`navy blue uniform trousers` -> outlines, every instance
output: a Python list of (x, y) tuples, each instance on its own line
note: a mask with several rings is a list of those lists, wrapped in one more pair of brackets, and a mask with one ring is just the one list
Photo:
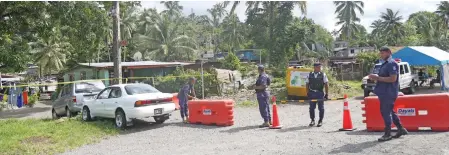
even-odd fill
[(184, 99), (179, 99), (179, 101), (181, 116), (182, 118), (187, 117), (188, 117), (188, 103), (187, 105), (188, 99), (186, 98)]
[(261, 115), (264, 120), (264, 122), (269, 122), (271, 119), (271, 117), (269, 105), (269, 98), (268, 94), (266, 97), (265, 95), (261, 96), (258, 95), (257, 99), (259, 106), (259, 110)]
[(397, 97), (388, 97), (378, 96), (380, 103), (380, 108), (381, 114), (385, 124), (385, 129), (391, 130), (389, 129), (391, 129), (392, 120), (396, 127), (402, 127), (400, 120), (396, 113), (394, 111), (394, 103)]
[(322, 100), (321, 101), (315, 102), (309, 102), (309, 112), (311, 120), (315, 120), (315, 113), (316, 105), (318, 104), (319, 113), (319, 117), (320, 121), (323, 119), (324, 115), (324, 101), (322, 99), (325, 99), (324, 98), (324, 92), (317, 92), (309, 91), (308, 94), (308, 98), (309, 100), (314, 99), (320, 99)]

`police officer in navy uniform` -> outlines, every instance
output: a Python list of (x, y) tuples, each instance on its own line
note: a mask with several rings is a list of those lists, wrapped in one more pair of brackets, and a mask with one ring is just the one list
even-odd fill
[[(319, 115), (319, 120), (317, 126), (317, 127), (321, 127), (322, 126), (322, 122), (324, 115), (324, 99), (328, 99), (328, 79), (325, 73), (321, 72), (321, 64), (319, 63), (314, 63), (314, 71), (309, 73), (309, 74), (306, 79), (306, 84), (308, 92), (307, 95), (309, 100), (318, 99), (318, 101), (316, 102), (309, 102), (309, 112), (311, 120), (309, 126), (314, 126), (315, 124), (315, 112), (316, 106), (318, 103)], [(324, 88), (325, 92), (323, 90)]]
[[(399, 118), (393, 110), (394, 106), (394, 103), (398, 96), (399, 89), (398, 78), (398, 72), (399, 68), (397, 63), (392, 59), (391, 54), (391, 50), (387, 47), (380, 47), (380, 56), (384, 61), (382, 64), (378, 75), (374, 74), (369, 75), (370, 79), (377, 81), (374, 92), (378, 97), (380, 102), (380, 109), (385, 125), (385, 130), (384, 128), (385, 133), (382, 137), (377, 140), (380, 141), (387, 141), (393, 138), (398, 138), (404, 135), (408, 134), (407, 130), (402, 126)], [(393, 136), (391, 136), (391, 128), (392, 120), (395, 125), (398, 129), (398, 132)]]
[(259, 76), (256, 82), (255, 87), (259, 108), (260, 113), (264, 121), (264, 123), (258, 127), (264, 128), (262, 127), (269, 127), (271, 124), (271, 118), (269, 104), (269, 97), (270, 95), (267, 89), (271, 82), (270, 78), (268, 76), (265, 72), (265, 69), (263, 65), (259, 65), (258, 68)]
[[(196, 81), (197, 80), (193, 77), (191, 77), (186, 84), (181, 87), (178, 94), (179, 103), (180, 107), (180, 111), (182, 120), (182, 122), (187, 123), (188, 123), (188, 101), (190, 97), (195, 98), (196, 98), (195, 90), (194, 89), (194, 85)], [(185, 118), (186, 116), (186, 120)]]

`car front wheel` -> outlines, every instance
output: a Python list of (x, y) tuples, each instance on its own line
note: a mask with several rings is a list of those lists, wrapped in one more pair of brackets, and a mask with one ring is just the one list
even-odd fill
[(126, 117), (125, 113), (121, 110), (118, 110), (115, 114), (115, 125), (117, 128), (124, 129), (126, 128)]

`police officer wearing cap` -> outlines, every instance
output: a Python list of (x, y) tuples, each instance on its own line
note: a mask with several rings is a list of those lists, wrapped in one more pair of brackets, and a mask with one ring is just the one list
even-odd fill
[[(319, 63), (314, 63), (314, 71), (309, 73), (309, 74), (306, 79), (306, 84), (308, 92), (307, 95), (309, 100), (317, 99), (319, 101), (315, 102), (309, 102), (309, 112), (311, 120), (309, 126), (314, 126), (315, 124), (315, 112), (316, 106), (318, 103), (319, 117), (317, 127), (321, 127), (322, 126), (322, 122), (324, 115), (324, 99), (327, 99), (328, 93), (328, 79), (325, 73), (321, 72), (321, 64)], [(325, 91), (322, 90), (324, 89)]]
[(269, 97), (270, 95), (267, 89), (271, 82), (270, 78), (268, 76), (265, 72), (265, 69), (263, 65), (258, 65), (258, 68), (259, 76), (256, 82), (255, 87), (257, 98), (257, 99), (259, 106), (259, 110), (262, 117), (264, 121), (264, 123), (258, 127), (264, 128), (262, 127), (269, 127), (271, 124), (271, 118), (269, 104)]
[[(398, 80), (398, 65), (392, 58), (391, 54), (391, 50), (387, 47), (380, 47), (380, 57), (384, 60), (379, 70), (379, 75), (374, 74), (370, 74), (369, 77), (371, 79), (377, 81), (375, 86), (374, 93), (378, 96), (380, 103), (380, 110), (385, 124), (384, 135), (377, 141), (387, 141), (393, 138), (398, 138), (404, 135), (408, 134), (407, 130), (403, 127), (401, 123), (399, 118), (393, 110), (394, 106), (394, 103), (398, 96), (399, 87)], [(398, 132), (393, 136), (391, 136), (391, 128), (392, 120), (395, 125), (398, 129)]]

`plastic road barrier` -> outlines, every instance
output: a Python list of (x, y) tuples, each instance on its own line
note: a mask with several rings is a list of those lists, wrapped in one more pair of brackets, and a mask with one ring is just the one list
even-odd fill
[(173, 99), (172, 100), (175, 104), (175, 109), (178, 110), (180, 109), (178, 95), (178, 93), (172, 93), (173, 95)]
[[(394, 110), (400, 118), (402, 124), (407, 130), (412, 131), (418, 131), (420, 127), (430, 127), (432, 131), (449, 131), (449, 93), (440, 93), (438, 94), (424, 94), (416, 95), (398, 96), (398, 97), (395, 103)], [(366, 113), (361, 115), (366, 118), (362, 123), (366, 123), (366, 127), (368, 131), (384, 131), (384, 122), (380, 113), (380, 103), (376, 95), (375, 96), (367, 97), (361, 102), (366, 106), (361, 109)]]
[(232, 100), (190, 100), (189, 102), (188, 100), (189, 119), (189, 123), (209, 125), (213, 125), (214, 124), (218, 126), (230, 126), (234, 125), (234, 114), (233, 116), (235, 102)]

